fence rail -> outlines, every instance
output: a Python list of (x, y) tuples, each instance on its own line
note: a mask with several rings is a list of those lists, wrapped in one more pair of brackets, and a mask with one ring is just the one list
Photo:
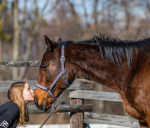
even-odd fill
[(4, 67), (8, 66), (6, 67), (39, 67), (41, 62), (42, 61), (6, 61), (4, 62), (0, 62), (0, 66)]
[[(89, 90), (93, 89), (95, 83), (88, 80), (80, 79), (76, 79), (73, 83), (69, 88), (66, 89), (71, 90), (78, 90), (76, 89), (83, 90)], [(6, 81), (0, 81), (0, 92), (6, 92), (10, 86), (13, 82), (17, 82), (14, 80), (10, 80)], [(34, 90), (36, 86), (35, 85), (37, 81), (35, 80), (28, 80), (25, 82), (28, 82), (32, 90), (33, 89)]]
[(141, 127), (139, 125), (139, 121), (130, 117), (125, 116), (111, 115), (104, 114), (90, 113), (85, 112), (84, 119), (84, 123), (95, 123), (106, 124), (115, 125), (128, 127), (137, 128)]
[[(71, 90), (69, 95), (70, 99), (70, 103), (74, 105), (59, 105), (58, 112), (71, 112), (71, 116), (70, 123), (71, 128), (76, 128), (83, 127), (83, 122), (86, 123), (94, 123), (109, 124), (123, 126), (135, 128), (140, 128), (139, 121), (130, 117), (124, 116), (111, 115), (94, 113), (88, 113), (92, 110), (93, 106), (91, 105), (84, 105), (83, 103), (84, 99), (90, 99), (106, 101), (113, 101), (122, 102), (122, 99), (121, 99), (119, 94), (117, 93), (111, 92), (107, 92), (89, 91), (90, 90), (91, 90), (95, 87), (93, 86), (97, 86), (97, 83), (92, 82), (87, 80), (80, 79), (76, 79), (74, 82), (68, 89)], [(8, 66), (9, 67), (39, 67), (40, 65), (40, 61), (8, 61), (6, 62), (0, 62), (0, 66), (4, 67)], [(8, 80), (10, 81), (0, 81), (0, 92), (6, 92), (12, 83), (16, 81)], [(28, 105), (29, 111), (31, 114), (35, 114), (46, 113), (41, 110), (38, 110), (35, 105)], [(35, 80), (30, 80), (26, 81), (28, 82), (32, 89), (34, 89), (37, 81)], [(82, 105), (76, 105), (74, 104), (80, 103)], [(49, 112), (50, 110), (46, 111)]]
[(87, 99), (101, 100), (108, 101), (112, 101), (123, 102), (122, 99), (121, 99), (119, 94), (118, 93), (110, 92), (106, 92), (94, 91), (80, 90), (74, 90), (76, 91), (71, 91), (69, 95), (70, 98), (74, 98)]
[[(93, 105), (58, 105), (57, 112), (91, 112), (93, 108)], [(39, 110), (35, 105), (28, 105), (29, 113), (32, 114), (38, 114), (49, 113), (51, 109), (47, 110), (49, 111), (44, 112), (43, 110)], [(53, 105), (52, 106), (53, 108)]]

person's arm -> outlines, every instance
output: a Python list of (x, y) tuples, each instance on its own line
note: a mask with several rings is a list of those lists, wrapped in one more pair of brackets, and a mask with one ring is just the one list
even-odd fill
[(12, 125), (12, 120), (10, 115), (6, 114), (2, 114), (0, 117), (0, 128), (7, 128)]
[(18, 120), (19, 115), (19, 111), (18, 108), (14, 108), (11, 112), (9, 111), (7, 111), (0, 115), (0, 128), (5, 128), (12, 127), (14, 124), (16, 120)]
[(0, 128), (5, 128), (12, 127), (17, 120), (18, 119), (10, 115), (4, 114), (3, 113), (0, 117)]

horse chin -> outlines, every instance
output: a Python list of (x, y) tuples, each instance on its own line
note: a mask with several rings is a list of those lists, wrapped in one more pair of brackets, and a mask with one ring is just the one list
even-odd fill
[(45, 112), (49, 110), (50, 108), (51, 110), (51, 106), (50, 106), (47, 108), (43, 108), (43, 105), (40, 106), (36, 105), (36, 106), (39, 110), (43, 110)]
[(44, 108), (44, 106), (43, 105), (39, 105), (35, 104), (38, 109), (41, 110), (45, 111), (46, 113), (47, 110), (51, 108), (51, 106), (47, 107), (49, 108)]
[(39, 110), (43, 110), (43, 106), (40, 106), (36, 105), (36, 106)]
[(44, 112), (49, 111), (47, 110), (51, 109), (51, 106), (49, 106), (49, 107), (44, 109)]

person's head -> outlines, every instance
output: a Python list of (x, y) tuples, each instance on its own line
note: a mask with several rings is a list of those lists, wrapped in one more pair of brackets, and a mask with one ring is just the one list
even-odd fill
[(29, 116), (27, 107), (26, 103), (27, 103), (34, 100), (34, 97), (33, 90), (31, 90), (29, 84), (25, 82), (21, 81), (17, 82), (16, 82), (12, 84), (8, 90), (8, 91), (7, 95), (9, 100), (18, 105), (20, 110), (20, 114), (19, 119), (17, 123), (19, 125), (23, 125), (27, 123), (28, 121), (29, 123)]

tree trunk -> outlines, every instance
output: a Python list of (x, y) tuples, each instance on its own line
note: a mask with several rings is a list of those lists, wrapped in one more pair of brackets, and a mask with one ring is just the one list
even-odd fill
[[(14, 0), (13, 3), (13, 20), (14, 26), (13, 27), (14, 31), (13, 42), (13, 61), (17, 61), (18, 60), (19, 52), (19, 37), (20, 39), (19, 35), (20, 31), (18, 17), (18, 0)], [(17, 80), (18, 74), (18, 68), (14, 67), (12, 73), (13, 80)]]
[(93, 15), (94, 20), (94, 24), (96, 27), (98, 23), (98, 19), (97, 21), (98, 17), (98, 3), (99, 1), (98, 0), (94, 0)]
[(74, 5), (70, 0), (67, 0), (68, 3), (70, 7), (70, 10), (72, 14), (74, 21), (76, 21), (78, 29), (79, 28), (80, 28), (79, 31), (82, 36), (83, 34), (83, 32), (81, 28), (82, 28), (81, 24), (80, 23), (80, 19), (78, 15), (75, 10)]
[(0, 38), (0, 61), (2, 62), (3, 61), (3, 57), (2, 48), (2, 42)]
[[(0, 62), (4, 61), (3, 60), (2, 49), (2, 43), (0, 38)], [(0, 74), (4, 74), (1, 72), (3, 71), (1, 67), (0, 68)], [(0, 80), (2, 80), (2, 75), (0, 75)]]

